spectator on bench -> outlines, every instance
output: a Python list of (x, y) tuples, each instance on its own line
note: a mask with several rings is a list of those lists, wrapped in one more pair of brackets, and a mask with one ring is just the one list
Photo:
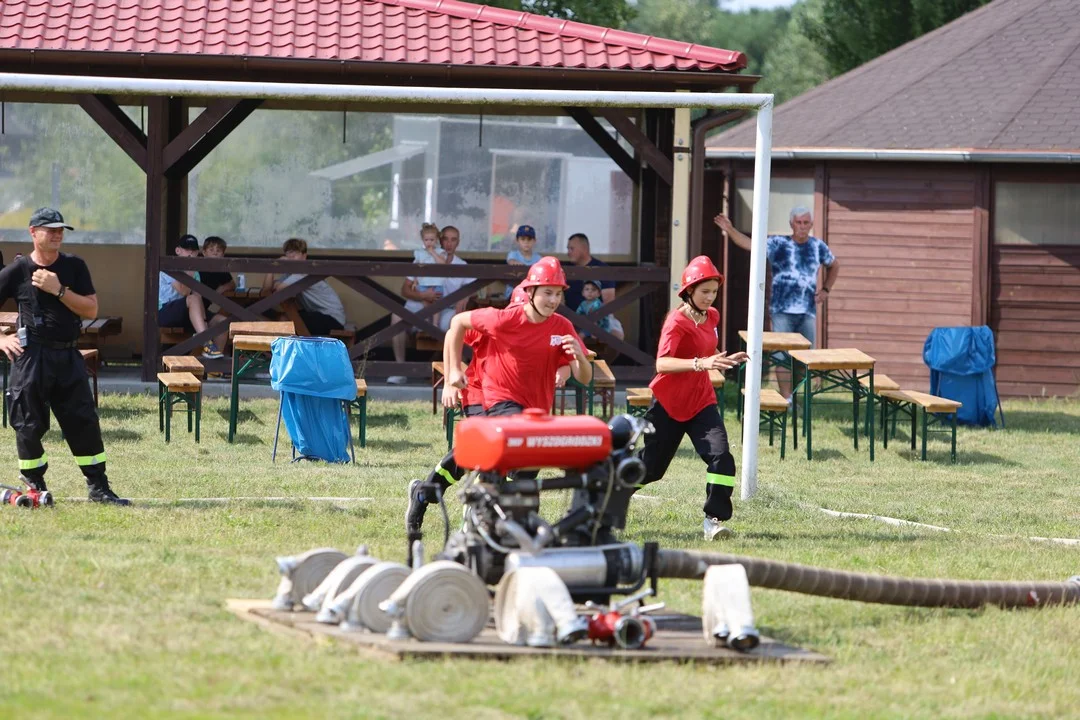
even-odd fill
[[(200, 296), (192, 292), (188, 287), (164, 272), (159, 272), (158, 327), (183, 327), (186, 332), (202, 333), (208, 326), (205, 307)], [(181, 257), (198, 257), (200, 247), (197, 238), (191, 235), (182, 235), (174, 252)], [(218, 359), (223, 356), (217, 344), (212, 340), (204, 345), (202, 357), (206, 359)], [(201, 282), (200, 274), (196, 272), (189, 274)], [(213, 325), (221, 321), (216, 316)]]
[[(343, 305), (339, 297), (326, 280), (322, 280), (300, 293), (297, 299), (300, 306), (299, 314), (311, 335), (320, 336), (330, 335), (331, 331), (344, 329), (346, 318)], [(307, 259), (308, 247), (306, 240), (295, 238), (291, 238), (283, 244), (283, 260), (302, 261)], [(302, 279), (306, 275), (300, 274), (290, 274), (276, 280), (274, 274), (268, 274), (264, 277), (263, 289), (277, 291)]]
[[(235, 289), (236, 285), (231, 273), (211, 271), (200, 273), (202, 283), (220, 293), (225, 293)], [(210, 258), (223, 258), (227, 249), (226, 241), (218, 236), (209, 236), (203, 241), (202, 256)], [(219, 349), (224, 348), (229, 335), (225, 332), (214, 337), (214, 342)], [(211, 324), (217, 324), (227, 318), (223, 313), (219, 312), (211, 319)], [(209, 299), (203, 298), (206, 315), (209, 316), (213, 304)]]

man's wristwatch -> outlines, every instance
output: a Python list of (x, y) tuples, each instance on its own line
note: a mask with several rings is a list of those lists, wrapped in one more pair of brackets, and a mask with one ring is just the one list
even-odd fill
[(828, 293), (830, 292), (830, 288), (824, 287), (822, 288), (823, 292)]
[(67, 286), (61, 286), (61, 287), (59, 291), (56, 296), (59, 299), (63, 297), (67, 290)]

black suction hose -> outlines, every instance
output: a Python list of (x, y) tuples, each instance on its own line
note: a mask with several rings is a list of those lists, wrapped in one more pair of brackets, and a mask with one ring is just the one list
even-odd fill
[(658, 577), (701, 579), (710, 565), (739, 564), (745, 568), (750, 585), (861, 602), (923, 607), (974, 608), (989, 604), (1007, 608), (1080, 603), (1080, 576), (1065, 582), (1023, 581), (1016, 582), (972, 581), (890, 577), (825, 569), (752, 557), (692, 551), (662, 550), (657, 554), (656, 573)]

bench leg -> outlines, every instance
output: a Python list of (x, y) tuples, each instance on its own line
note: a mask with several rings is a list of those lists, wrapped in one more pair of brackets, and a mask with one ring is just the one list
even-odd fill
[(852, 391), (853, 401), (853, 427), (854, 449), (858, 451), (859, 421), (859, 403), (860, 405), (859, 391), (853, 387)]
[(787, 412), (785, 411), (780, 415), (781, 449), (781, 459), (785, 459), (786, 441)]
[(951, 459), (954, 465), (957, 461), (956, 445), (957, 427), (957, 413), (953, 411), (951, 418)]
[(200, 441), (201, 410), (201, 391), (194, 393), (195, 407), (195, 441), (198, 445)]
[(359, 437), (359, 444), (361, 448), (366, 448), (366, 428), (367, 424), (366, 407), (367, 399), (365, 395), (360, 398)]
[(774, 444), (774, 424), (775, 418), (773, 413), (769, 412), (767, 415), (767, 421), (769, 428), (769, 445), (771, 448)]
[(164, 416), (165, 388), (163, 384), (159, 382), (159, 432), (163, 433), (165, 429)]
[(172, 399), (171, 392), (166, 391), (165, 414), (165, 439), (166, 443), (169, 443), (171, 439), (171, 433)]
[(910, 443), (910, 448), (913, 452), (916, 450), (917, 434), (918, 436), (917, 427), (917, 421), (918, 409), (913, 405), (909, 405), (911, 420)]
[(194, 403), (191, 393), (185, 393), (185, 399), (187, 422), (187, 429), (188, 433), (192, 433), (193, 429), (193, 423)]
[(921, 458), (924, 462), (927, 458), (927, 426), (928, 420), (926, 408), (921, 408), (922, 420), (922, 445)]

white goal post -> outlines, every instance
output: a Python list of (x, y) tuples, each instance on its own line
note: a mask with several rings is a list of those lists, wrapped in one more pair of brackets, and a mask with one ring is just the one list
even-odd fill
[[(763, 322), (764, 318), (765, 248), (771, 173), (771, 147), (773, 95), (752, 93), (640, 92), (525, 89), (381, 86), (190, 80), (0, 73), (0, 90), (29, 92), (110, 94), (143, 97), (153, 96), (349, 102), (389, 102), (401, 104), (438, 103), (448, 105), (562, 107), (605, 107), (675, 109), (743, 109), (756, 111), (756, 134), (748, 328), (747, 351), (749, 355), (744, 412), (741, 485), (741, 499), (748, 499), (756, 493)], [(689, 258), (673, 258), (672, 278), (677, 280), (681, 265)], [(673, 206), (673, 216), (687, 212)]]

